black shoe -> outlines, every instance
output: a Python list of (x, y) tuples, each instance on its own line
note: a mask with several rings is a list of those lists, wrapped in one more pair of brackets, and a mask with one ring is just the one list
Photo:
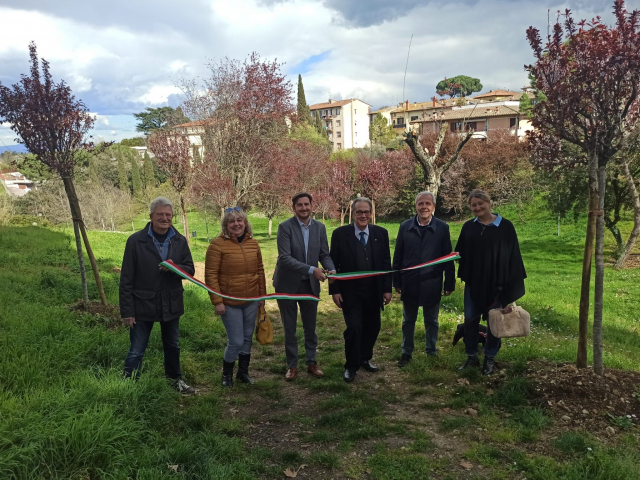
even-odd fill
[(495, 363), (495, 357), (490, 357), (485, 355), (483, 364), (482, 373), (485, 375), (491, 375), (494, 373)]
[(238, 361), (238, 368), (236, 378), (242, 382), (242, 383), (254, 385), (254, 382), (248, 374), (248, 370), (250, 362), (250, 354), (240, 354)]
[(402, 368), (408, 364), (412, 360), (412, 356), (411, 355), (403, 354), (402, 353), (401, 358), (398, 363), (398, 367)]
[(353, 372), (348, 369), (345, 369), (344, 373), (343, 378), (345, 382), (350, 383), (354, 381), (355, 380), (356, 372)]
[(221, 383), (223, 387), (229, 388), (233, 386), (233, 370), (236, 362), (227, 362), (223, 360), (223, 368), (222, 379)]
[(468, 356), (468, 358), (466, 362), (457, 370), (461, 371), (470, 368), (478, 367), (480, 364), (477, 355), (473, 356)]
[(361, 367), (367, 371), (373, 373), (377, 372), (379, 371), (379, 367), (373, 364), (368, 360), (364, 360), (366, 361), (361, 362)]

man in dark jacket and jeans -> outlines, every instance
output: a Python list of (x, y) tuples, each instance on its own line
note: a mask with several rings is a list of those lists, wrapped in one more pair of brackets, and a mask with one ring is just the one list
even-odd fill
[[(401, 293), (403, 304), (403, 321), (402, 325), (403, 337), (401, 358), (398, 365), (402, 367), (411, 361), (414, 348), (414, 333), (419, 307), (423, 306), (423, 315), (425, 327), (425, 345), (427, 355), (437, 356), (437, 344), (439, 326), (438, 319), (440, 302), (443, 290), (443, 273), (444, 275), (444, 296), (450, 295), (455, 290), (455, 268), (452, 261), (437, 265), (393, 274), (393, 284), (397, 293)], [(435, 198), (431, 192), (419, 192), (415, 202), (417, 215), (402, 223), (397, 236), (392, 269), (397, 270), (421, 264), (450, 254), (452, 250), (449, 228), (445, 222), (433, 217), (435, 206)]]
[(130, 348), (125, 361), (124, 373), (126, 377), (131, 377), (134, 371), (139, 376), (143, 358), (154, 322), (160, 323), (164, 352), (164, 360), (165, 374), (177, 391), (187, 394), (192, 394), (196, 391), (181, 379), (179, 337), (179, 318), (184, 312), (182, 278), (158, 264), (162, 261), (169, 259), (183, 270), (192, 275), (195, 271), (187, 240), (172, 226), (173, 206), (169, 200), (163, 197), (158, 197), (150, 204), (150, 221), (145, 227), (128, 238), (125, 249), (121, 271), (119, 294), (120, 300), (120, 312), (124, 322), (130, 329)]

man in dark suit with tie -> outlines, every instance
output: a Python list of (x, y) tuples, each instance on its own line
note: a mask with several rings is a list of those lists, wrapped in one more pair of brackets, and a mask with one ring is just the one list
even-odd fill
[[(360, 367), (370, 372), (378, 372), (378, 367), (371, 363), (373, 349), (381, 327), (381, 311), (392, 299), (392, 281), (391, 274), (367, 278), (350, 280), (336, 280), (330, 283), (329, 290), (335, 304), (342, 309), (346, 325), (344, 333), (346, 359), (344, 377), (345, 382), (352, 382)], [(388, 231), (383, 228), (369, 224), (372, 211), (372, 202), (368, 198), (360, 197), (355, 200), (351, 206), (355, 223), (337, 228), (332, 234), (330, 254), (338, 273), (379, 270), (391, 270), (391, 262)]]
[[(312, 195), (303, 192), (294, 196), (292, 200), (294, 216), (279, 225), (277, 236), (278, 257), (273, 279), (274, 289), (279, 293), (320, 295), (320, 281), (326, 280), (325, 272), (317, 266), (319, 261), (329, 273), (335, 273), (334, 265), (330, 256), (325, 225), (311, 218), (312, 208)], [(287, 365), (286, 380), (291, 381), (297, 377), (298, 348), (296, 330), (298, 304), (299, 306), (304, 331), (307, 372), (316, 377), (323, 377), (323, 372), (318, 368), (316, 360), (317, 339), (316, 330), (317, 302), (312, 300), (277, 300), (284, 328)]]

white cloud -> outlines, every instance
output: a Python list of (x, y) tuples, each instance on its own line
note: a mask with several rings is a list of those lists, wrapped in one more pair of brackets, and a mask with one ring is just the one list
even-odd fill
[[(425, 101), (435, 94), (435, 84), (443, 78), (463, 74), (480, 78), (486, 90), (498, 88), (520, 89), (528, 81), (522, 66), (533, 59), (525, 37), (526, 28), (531, 24), (546, 29), (548, 7), (552, 12), (565, 7), (556, 0), (499, 0), (442, 2), (438, 3), (425, 0), (352, 0), (348, 2), (332, 0), (195, 0), (186, 6), (169, 0), (112, 0), (109, 9), (84, 0), (53, 2), (46, 0), (3, 0), (0, 16), (3, 20), (3, 40), (0, 44), (0, 81), (4, 84), (14, 83), (29, 67), (27, 46), (32, 39), (37, 43), (40, 56), (49, 60), (54, 80), (65, 79), (74, 91), (92, 110), (100, 112), (96, 119), (96, 130), (115, 131), (118, 138), (135, 136), (135, 120), (130, 113), (175, 102), (180, 93), (174, 83), (182, 76), (193, 78), (207, 75), (206, 60), (227, 57), (242, 59), (255, 50), (268, 59), (278, 58), (295, 86), (300, 64), (306, 65), (302, 73), (308, 103), (324, 102), (329, 96), (347, 98), (356, 96), (376, 107), (403, 101), (403, 80), (409, 37), (413, 34), (404, 98), (414, 101)], [(577, 18), (591, 18), (598, 14), (610, 19), (611, 0), (566, 0)], [(318, 61), (307, 64), (302, 63), (318, 54)]]

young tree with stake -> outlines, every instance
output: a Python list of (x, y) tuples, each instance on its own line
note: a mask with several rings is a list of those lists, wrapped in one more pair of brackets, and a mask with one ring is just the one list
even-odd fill
[(88, 293), (82, 248), (81, 237), (86, 248), (103, 305), (107, 304), (106, 298), (97, 266), (87, 235), (73, 179), (77, 151), (92, 147), (87, 142), (89, 132), (92, 128), (95, 120), (83, 102), (76, 99), (64, 81), (54, 84), (49, 69), (49, 64), (45, 59), (39, 60), (36, 45), (32, 42), (29, 46), (31, 67), (29, 75), (22, 74), (20, 81), (10, 88), (0, 84), (0, 120), (9, 123), (12, 129), (18, 136), (17, 141), (25, 146), (37, 160), (61, 177), (69, 203), (72, 216), (82, 283), (84, 308), (88, 310)]

